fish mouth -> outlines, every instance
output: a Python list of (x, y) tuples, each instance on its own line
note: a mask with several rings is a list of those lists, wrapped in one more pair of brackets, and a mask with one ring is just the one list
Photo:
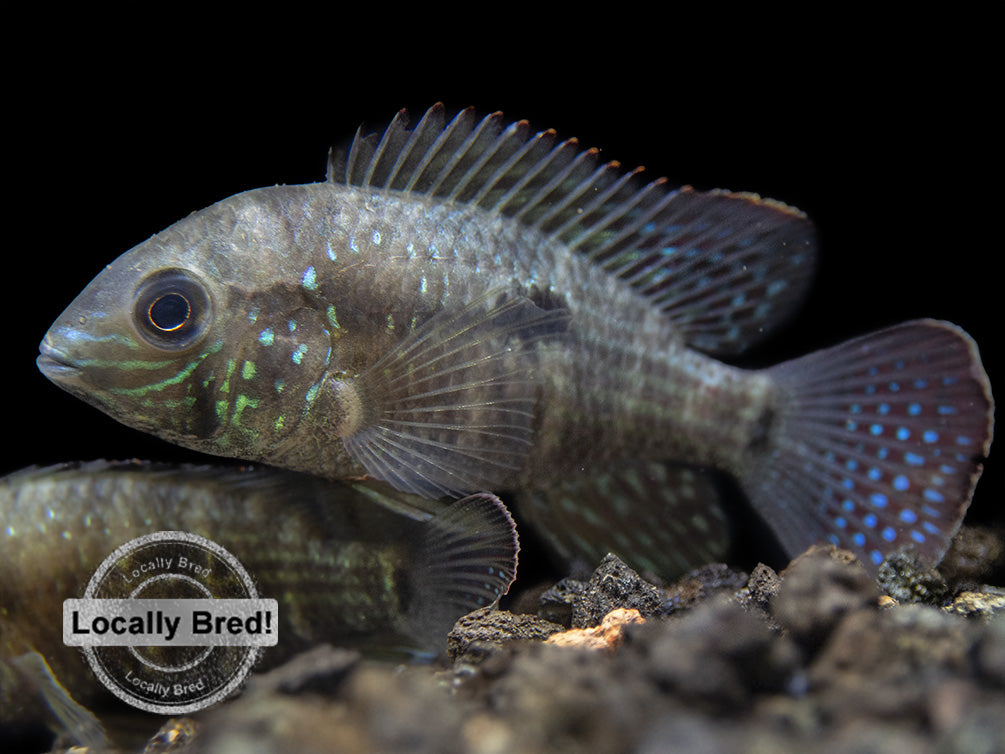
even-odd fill
[(45, 340), (39, 346), (39, 355), (35, 361), (39, 369), (48, 379), (59, 382), (75, 376), (81, 371), (78, 366), (73, 363), (71, 358)]

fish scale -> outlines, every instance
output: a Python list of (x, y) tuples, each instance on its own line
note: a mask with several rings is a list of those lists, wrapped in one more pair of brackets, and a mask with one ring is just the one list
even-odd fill
[[(54, 382), (127, 424), (201, 451), (269, 463), (332, 478), (371, 476), (423, 497), (457, 496), (479, 490), (511, 490), (525, 518), (565, 560), (592, 559), (608, 550), (666, 577), (724, 554), (730, 537), (716, 484), (698, 482), (698, 494), (677, 494), (710, 470), (732, 475), (792, 555), (815, 541), (834, 541), (857, 552), (871, 569), (888, 553), (908, 543), (930, 560), (940, 559), (968, 504), (992, 437), (993, 399), (974, 343), (959, 327), (929, 320), (911, 322), (766, 370), (746, 370), (726, 363), (761, 342), (797, 311), (817, 267), (814, 225), (799, 210), (755, 194), (675, 188), (599, 158), (599, 152), (494, 113), (481, 119), (466, 109), (451, 119), (436, 105), (412, 127), (402, 112), (379, 135), (358, 133), (346, 153), (331, 154), (326, 182), (249, 190), (191, 215), (113, 261), (49, 329), (38, 364)], [(892, 389), (922, 380), (948, 389)], [(882, 418), (859, 414), (888, 405)]]

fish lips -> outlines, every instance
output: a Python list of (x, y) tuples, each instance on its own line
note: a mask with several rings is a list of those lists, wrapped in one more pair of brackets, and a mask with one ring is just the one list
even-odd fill
[(40, 343), (39, 352), (36, 363), (40, 371), (51, 381), (61, 386), (65, 386), (67, 382), (72, 381), (79, 377), (80, 368), (73, 363), (72, 359), (50, 343), (47, 338)]

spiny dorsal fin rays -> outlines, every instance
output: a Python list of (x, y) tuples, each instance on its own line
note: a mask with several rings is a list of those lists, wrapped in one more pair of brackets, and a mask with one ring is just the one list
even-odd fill
[(412, 130), (407, 128), (404, 112), (399, 112), (380, 138), (357, 133), (343, 170), (334, 156), (330, 158), (328, 180), (378, 190), (412, 192), (448, 202), (469, 203), (535, 228), (616, 275), (674, 320), (689, 345), (716, 356), (736, 355), (762, 339), (791, 314), (807, 291), (815, 264), (815, 240), (811, 222), (796, 209), (750, 194), (719, 191), (669, 190), (664, 178), (641, 185), (637, 178), (642, 168), (624, 174), (617, 162), (599, 163), (597, 149), (581, 149), (576, 138), (556, 143), (554, 130), (531, 135), (526, 122), (520, 120), (503, 129), (501, 112), (478, 120), (470, 107), (445, 124), (442, 103), (429, 110)]
[(499, 486), (523, 466), (531, 447), (538, 382), (538, 346), (561, 337), (569, 319), (567, 310), (542, 310), (526, 298), (492, 292), (455, 311), (444, 311), (432, 318), (356, 379), (348, 389), (366, 405), (359, 415), (364, 418), (342, 437), (349, 454), (371, 474), (403, 491), (431, 497), (460, 494)]
[(482, 119), (464, 138), (460, 145), (451, 152), (426, 191), (430, 195), (441, 196), (448, 201), (460, 201), (468, 174), (487, 162), (489, 157), (494, 154), (493, 148), (498, 146), (496, 138), (500, 131), (501, 112), (496, 112)]
[(382, 165), (385, 153), (396, 158), (404, 154), (403, 148), (409, 137), (408, 131), (406, 130), (407, 118), (405, 111), (401, 110), (397, 113), (389, 126), (385, 131), (375, 149), (372, 157), (368, 162), (367, 169), (362, 178), (362, 183), (368, 184), (374, 181), (375, 177), (374, 172), (378, 165)]

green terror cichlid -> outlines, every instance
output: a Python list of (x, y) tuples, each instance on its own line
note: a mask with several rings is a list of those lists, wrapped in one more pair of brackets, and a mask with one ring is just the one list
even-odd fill
[(204, 452), (264, 462), (332, 478), (372, 476), (407, 492), (431, 497), (511, 489), (523, 514), (564, 557), (594, 560), (611, 550), (637, 566), (667, 576), (723, 555), (729, 527), (708, 468), (732, 474), (790, 554), (826, 540), (854, 550), (873, 569), (892, 550), (910, 545), (929, 561), (940, 560), (966, 509), (992, 437), (993, 398), (973, 340), (953, 324), (929, 320), (907, 322), (769, 369), (745, 370), (723, 363), (764, 338), (794, 312), (806, 293), (815, 265), (814, 228), (799, 210), (751, 194), (668, 188), (661, 179), (649, 183), (548, 130), (534, 134), (523, 120), (506, 126), (499, 112), (478, 120), (470, 109), (450, 119), (435, 105), (411, 129), (400, 112), (381, 135), (357, 135), (345, 156), (330, 157), (326, 182), (249, 190), (196, 212), (119, 257), (86, 288), (52, 326), (41, 345), (40, 368), (55, 383), (128, 425)]
[(62, 686), (80, 703), (90, 705), (105, 696), (104, 689), (89, 670), (78, 648), (63, 644), (63, 600), (80, 597), (101, 562), (129, 540), (158, 531), (184, 531), (206, 537), (234, 554), (255, 581), (260, 596), (278, 600), (278, 645), (264, 649), (261, 668), (278, 664), (298, 652), (323, 642), (381, 653), (441, 651), (453, 622), (468, 612), (497, 601), (515, 578), (518, 545), (513, 521), (498, 498), (481, 492), (445, 506), (370, 484), (347, 485), (276, 469), (244, 470), (142, 463), (96, 461), (22, 470), (0, 480), (0, 728), (41, 711), (41, 698), (32, 689), (37, 686), (61, 720), (76, 718), (65, 711), (73, 705), (53, 701)]

